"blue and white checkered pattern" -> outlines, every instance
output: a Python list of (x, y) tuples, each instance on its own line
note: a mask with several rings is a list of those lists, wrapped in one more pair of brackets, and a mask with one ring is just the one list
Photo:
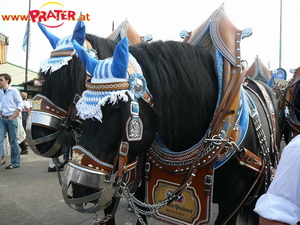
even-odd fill
[[(28, 59), (30, 54), (31, 40), (31, 30), (29, 22), (30, 22), (29, 20), (26, 26), (26, 30), (23, 38), (22, 48), (25, 53), (27, 50), (27, 46), (28, 48)], [(28, 46), (27, 45), (28, 42)], [(28, 38), (28, 41), (27, 40)]]

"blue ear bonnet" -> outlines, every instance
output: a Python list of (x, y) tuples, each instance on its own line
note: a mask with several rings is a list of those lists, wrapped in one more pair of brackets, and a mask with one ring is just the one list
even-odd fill
[(128, 41), (127, 36), (118, 43), (114, 52), (113, 58), (109, 58), (102, 60), (97, 60), (87, 53), (86, 50), (79, 45), (76, 40), (73, 41), (74, 47), (80, 58), (88, 71), (92, 77), (91, 83), (100, 83), (115, 82), (119, 82), (118, 79), (129, 79), (127, 72), (129, 56)]
[(73, 42), (71, 41), (76, 40), (81, 45), (83, 45), (85, 41), (86, 32), (85, 31), (85, 26), (83, 21), (78, 21), (74, 29), (73, 35), (69, 35), (61, 39), (57, 37), (51, 33), (40, 23), (38, 23), (39, 26), (41, 30), (45, 35), (48, 39), (51, 45), (54, 50), (55, 51), (51, 52), (51, 58), (47, 59), (42, 62), (40, 67), (42, 72), (47, 72), (49, 69), (51, 73), (59, 69), (63, 66), (68, 64), (68, 61), (72, 59), (73, 51), (74, 51)]
[[(128, 102), (129, 98), (135, 99), (135, 94), (132, 88), (134, 81), (134, 77), (139, 77), (139, 79), (143, 80), (142, 89), (146, 91), (146, 82), (142, 74), (141, 68), (134, 57), (129, 53), (128, 46), (128, 41), (126, 37), (118, 43), (114, 52), (113, 58), (109, 58), (104, 60), (97, 60), (92, 57), (75, 41), (73, 41), (76, 50), (80, 58), (92, 77), (91, 81), (87, 83), (87, 90), (83, 92), (82, 97), (76, 105), (79, 116), (83, 119), (95, 118), (101, 121), (102, 119), (102, 111), (101, 107), (108, 103), (114, 104), (120, 101)], [(135, 72), (129, 76), (127, 71), (129, 62), (131, 67)]]

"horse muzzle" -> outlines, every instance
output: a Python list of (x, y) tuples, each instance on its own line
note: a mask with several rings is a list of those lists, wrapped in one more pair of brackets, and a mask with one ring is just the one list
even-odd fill
[[(64, 119), (60, 117), (46, 112), (38, 111), (31, 111), (28, 117), (28, 121), (26, 127), (26, 133), (28, 142), (30, 147), (36, 155), (40, 155), (46, 157), (50, 157), (59, 156), (63, 154), (65, 149), (68, 146), (66, 145), (70, 140), (71, 136), (66, 127), (63, 126)], [(48, 128), (52, 133), (39, 138), (34, 138), (32, 133), (38, 132), (39, 127)], [(51, 141), (55, 141), (51, 148), (49, 148), (43, 153), (42, 149), (38, 149), (37, 145), (49, 142)], [(34, 130), (33, 126), (36, 126), (36, 131)]]
[[(68, 162), (62, 182), (62, 194), (67, 205), (77, 211), (85, 213), (94, 213), (109, 206), (112, 202), (112, 198), (116, 196), (122, 182), (126, 182), (125, 174), (135, 169), (138, 161), (137, 157), (134, 161), (127, 164), (127, 161), (121, 160), (125, 157), (118, 153), (118, 166), (103, 162), (82, 146), (77, 145), (72, 148), (72, 155)], [(80, 194), (80, 197), (75, 196), (74, 193), (78, 196), (79, 191), (75, 188), (82, 188), (86, 192), (93, 193), (88, 195), (84, 194)]]
[[(78, 164), (69, 161), (65, 170), (65, 173), (62, 182), (62, 194), (67, 205), (79, 212), (86, 213), (94, 213), (109, 206), (112, 200), (112, 197), (116, 196), (119, 187), (118, 182), (121, 178), (117, 178), (117, 171), (111, 170), (110, 172), (102, 170), (90, 169)], [(98, 190), (96, 192), (87, 196), (75, 198), (69, 195), (71, 188), (71, 184), (75, 184), (89, 189)]]
[[(61, 108), (56, 105), (46, 97), (42, 95), (38, 94), (33, 98), (32, 109), (29, 115), (27, 124), (26, 125), (26, 133), (29, 145), (34, 152), (38, 155), (46, 157), (57, 157), (63, 154), (65, 149), (67, 145), (71, 139), (71, 135), (68, 130), (70, 121), (69, 120), (68, 112)], [(42, 132), (46, 133), (41, 137)], [(40, 149), (36, 146), (40, 145)], [(41, 145), (44, 144), (44, 147)]]

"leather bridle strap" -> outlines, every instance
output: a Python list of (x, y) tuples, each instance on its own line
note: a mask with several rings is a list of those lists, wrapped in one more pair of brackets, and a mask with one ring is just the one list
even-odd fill
[(264, 160), (262, 160), (262, 164), (261, 169), (256, 179), (255, 180), (247, 193), (244, 198), (236, 208), (222, 224), (227, 224), (228, 222), (232, 217), (241, 207), (247, 199), (250, 194), (255, 186), (258, 182), (259, 180), (262, 176), (263, 172), (264, 172), (265, 164)]
[(103, 217), (100, 221), (95, 221), (94, 220), (94, 225), (95, 223), (96, 222), (97, 224), (98, 225), (104, 225), (113, 218), (115, 214), (117, 211), (120, 201), (121, 197), (119, 196), (117, 197), (113, 197), (115, 198), (114, 205), (114, 206), (111, 212)]

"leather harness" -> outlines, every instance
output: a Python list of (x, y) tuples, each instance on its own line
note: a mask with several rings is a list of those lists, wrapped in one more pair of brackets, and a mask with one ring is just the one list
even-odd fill
[(260, 80), (266, 83), (270, 80), (272, 76), (271, 72), (262, 62), (257, 56), (255, 60), (251, 66), (249, 68), (246, 75), (250, 77), (254, 80)]
[[(245, 36), (242, 31), (236, 29), (234, 25), (230, 23), (224, 10), (222, 5), (197, 31), (188, 33), (184, 41), (196, 45), (202, 45), (194, 41), (200, 39), (208, 33), (200, 33), (211, 24), (211, 29), (210, 33), (212, 43), (221, 53), (224, 57), (223, 64), (223, 79), (222, 98), (212, 122), (209, 130), (203, 142), (199, 142), (192, 154), (188, 156), (184, 156), (187, 161), (191, 162), (187, 167), (167, 165), (153, 159), (164, 158), (164, 155), (159, 155), (159, 147), (154, 143), (147, 154), (146, 175), (150, 188), (156, 186), (155, 179), (151, 178), (150, 171), (156, 171), (157, 174), (161, 170), (170, 172), (178, 176), (175, 180), (177, 184), (173, 193), (167, 201), (170, 203), (179, 198), (191, 185), (195, 176), (203, 178), (203, 193), (200, 195), (206, 196), (206, 201), (200, 207), (207, 210), (198, 217), (193, 218), (194, 222), (202, 221), (197, 224), (207, 223), (210, 218), (210, 210), (211, 194), (213, 182), (214, 165), (217, 157), (228, 144), (228, 140), (234, 140), (233, 133), (234, 126), (230, 126), (227, 130), (224, 130), (225, 122), (229, 120), (229, 117), (234, 119), (238, 110), (238, 103), (240, 95), (240, 88), (245, 78), (245, 70), (242, 72), (240, 56), (240, 41)], [(86, 152), (88, 151), (81, 146), (74, 146), (73, 151), (72, 162), (70, 162), (70, 167), (79, 165), (87, 168), (84, 169), (99, 171), (106, 173), (111, 173), (117, 165), (109, 166)], [(234, 147), (240, 154), (239, 163), (259, 173), (257, 177), (257, 181), (259, 180), (266, 164), (266, 160), (262, 160), (248, 150)], [(121, 141), (119, 152), (119, 159), (114, 162), (118, 162), (118, 171), (117, 176), (123, 178), (124, 174), (130, 171), (136, 167), (137, 160), (127, 165), (127, 154), (129, 149), (129, 145), (127, 141)], [(124, 83), (115, 84), (115, 86), (108, 84), (95, 85), (87, 82), (87, 87), (91, 89), (116, 90), (117, 85), (124, 90)], [(142, 97), (152, 108), (154, 105), (151, 96), (148, 92)], [(76, 200), (64, 199), (71, 204), (77, 204)], [(183, 161), (179, 156), (171, 159), (172, 160)], [(273, 129), (274, 127), (273, 117), (269, 120)], [(66, 54), (64, 51), (59, 53), (53, 53), (50, 55)], [(113, 214), (103, 219), (106, 221), (111, 218)], [(256, 183), (254, 183), (248, 194), (252, 191)], [(148, 199), (148, 203), (155, 202), (151, 199)], [(50, 110), (46, 107), (42, 106), (45, 111)], [(61, 116), (65, 116), (66, 112), (62, 112)], [(247, 195), (241, 204), (246, 201)], [(65, 192), (68, 186), (64, 186)], [(234, 145), (234, 142), (229, 142)], [(93, 187), (98, 189), (98, 186)], [(220, 29), (225, 27), (227, 29)], [(199, 33), (202, 35), (200, 38)]]
[(118, 42), (124, 38), (124, 37), (128, 37), (129, 43), (131, 45), (139, 44), (140, 43), (144, 42), (148, 42), (152, 40), (152, 35), (150, 34), (144, 36), (140, 36), (137, 32), (131, 25), (128, 21), (129, 20), (125, 20), (119, 25), (117, 29), (112, 32), (107, 38), (112, 40)]
[[(247, 194), (240, 204), (238, 208), (234, 209), (232, 213), (225, 222), (225, 224), (245, 202), (256, 186), (260, 187), (265, 167), (270, 162), (269, 159), (262, 159), (257, 156), (245, 148), (239, 147), (234, 143), (235, 137), (234, 127), (232, 124), (226, 131), (225, 126), (226, 121), (230, 120), (235, 121), (237, 114), (241, 88), (244, 80), (246, 72), (242, 68), (240, 56), (240, 40), (251, 33), (250, 30), (240, 31), (230, 22), (222, 6), (214, 12), (208, 20), (193, 32), (183, 32), (182, 36), (185, 42), (207, 48), (214, 47), (223, 55), (223, 77), (222, 98), (209, 129), (209, 131), (203, 141), (194, 146), (192, 151), (188, 151), (189, 155), (170, 156), (161, 150), (155, 142), (147, 154), (146, 175), (146, 179), (148, 183), (148, 203), (154, 204), (158, 201), (165, 201), (161, 195), (160, 190), (166, 191), (169, 187), (172, 193), (167, 200), (170, 204), (185, 195), (191, 196), (196, 199), (200, 198), (200, 203), (194, 207), (202, 210), (201, 213), (179, 216), (174, 213), (169, 213), (175, 205), (171, 205), (166, 211), (162, 210), (153, 215), (153, 217), (174, 224), (179, 222), (203, 224), (210, 222), (211, 194), (213, 182), (214, 166), (217, 156), (221, 154), (225, 147), (236, 151), (239, 163), (244, 166), (258, 173), (257, 177)], [(265, 102), (269, 102), (270, 98), (264, 101), (265, 111), (269, 118), (271, 132), (274, 140), (275, 124), (275, 118), (274, 113)], [(253, 118), (253, 119), (261, 135), (258, 139), (265, 139), (259, 118)], [(264, 95), (262, 96), (268, 96), (267, 92), (259, 84), (255, 84), (260, 88)], [(264, 142), (264, 154), (268, 151), (265, 140)], [(196, 182), (194, 178), (195, 177), (202, 182)], [(269, 184), (270, 180), (264, 183)], [(189, 213), (193, 211), (190, 208)]]

